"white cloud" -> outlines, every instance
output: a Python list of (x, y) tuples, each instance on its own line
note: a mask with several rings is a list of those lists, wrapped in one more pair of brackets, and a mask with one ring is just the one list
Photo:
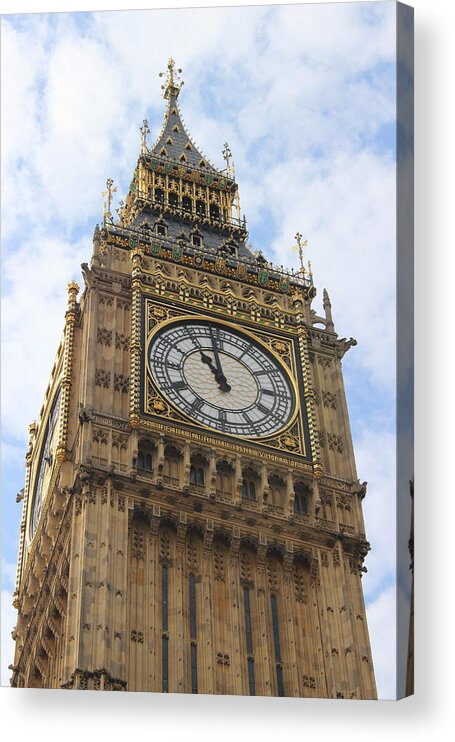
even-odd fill
[[(66, 304), (66, 286), (73, 277), (79, 277), (79, 267), (91, 248), (89, 239), (76, 243), (67, 243), (54, 236), (35, 234), (32, 244), (28, 243), (15, 252), (5, 256), (3, 262), (3, 283), (8, 287), (2, 299), (2, 393), (3, 434), (24, 441), (27, 436), (27, 428), (32, 419), (37, 419), (63, 329)], [(23, 402), (18, 405), (19, 398)]]

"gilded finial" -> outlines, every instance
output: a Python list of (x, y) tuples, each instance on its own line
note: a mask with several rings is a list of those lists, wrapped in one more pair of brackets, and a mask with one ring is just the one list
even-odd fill
[[(295, 237), (297, 244), (292, 248), (297, 251), (298, 251), (299, 255), (300, 265), (300, 271), (295, 275), (300, 275), (304, 278), (306, 271), (304, 264), (304, 259), (303, 248), (308, 246), (308, 240), (304, 240), (302, 243), (302, 234), (297, 231)], [(309, 262), (309, 271), (311, 275), (311, 265)]]
[(166, 83), (161, 86), (164, 98), (168, 99), (172, 96), (177, 97), (184, 83), (179, 77), (182, 72), (182, 68), (175, 68), (175, 63), (173, 59), (169, 58), (167, 66), (167, 73), (163, 72), (159, 73), (160, 78), (166, 76)]
[(225, 142), (224, 145), (222, 152), (224, 158), (226, 162), (226, 172), (229, 177), (231, 173), (230, 157), (231, 158), (232, 157), (232, 153), (229, 146), (227, 142)]
[(117, 191), (117, 187), (113, 187), (113, 182), (114, 182), (112, 178), (107, 178), (106, 183), (106, 190), (101, 194), (105, 199), (103, 210), (103, 216), (104, 224), (108, 223), (106, 222), (112, 223), (113, 219), (112, 217), (111, 210), (112, 199), (113, 193)]
[(147, 119), (145, 118), (141, 127), (140, 126), (141, 138), (141, 154), (146, 154), (147, 152), (147, 136), (150, 132)]

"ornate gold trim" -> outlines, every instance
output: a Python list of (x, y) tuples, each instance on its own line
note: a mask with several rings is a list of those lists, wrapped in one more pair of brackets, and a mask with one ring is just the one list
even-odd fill
[[(303, 456), (307, 455), (302, 425), (302, 410), (298, 384), (295, 369), (295, 362), (291, 364), (291, 369), (282, 359), (279, 350), (289, 354), (290, 359), (293, 355), (292, 343), (278, 335), (268, 343), (258, 334), (253, 333), (247, 328), (197, 312), (186, 311), (181, 313), (176, 310), (167, 310), (153, 305), (153, 300), (146, 296), (144, 305), (146, 331), (145, 346), (142, 355), (142, 365), (143, 377), (147, 382), (144, 398), (143, 412), (147, 414), (156, 414), (168, 419), (178, 420), (185, 424), (198, 425), (201, 429), (214, 432), (213, 428), (203, 425), (181, 412), (168, 400), (164, 399), (151, 377), (147, 361), (149, 348), (154, 336), (166, 326), (186, 320), (208, 321), (248, 336), (254, 342), (260, 345), (268, 354), (272, 355), (288, 380), (294, 395), (294, 409), (291, 417), (285, 425), (271, 435), (260, 438), (248, 438), (237, 434), (223, 433), (226, 437), (248, 441), (261, 445), (273, 447)], [(276, 347), (281, 342), (283, 347)], [(157, 317), (157, 307), (160, 311)]]

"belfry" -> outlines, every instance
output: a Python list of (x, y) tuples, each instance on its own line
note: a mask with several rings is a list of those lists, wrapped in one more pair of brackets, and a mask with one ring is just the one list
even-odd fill
[(361, 582), (368, 545), (361, 510), (366, 488), (357, 475), (342, 373), (342, 357), (355, 341), (340, 339), (335, 331), (329, 295), (323, 291), (323, 317), (311, 308), (316, 292), (311, 271), (304, 259), (302, 235), (295, 235), (302, 265), (297, 272), (278, 267), (250, 247), (229, 146), (224, 144), (224, 169), (213, 166), (188, 134), (179, 110), (180, 71), (170, 59), (162, 86), (167, 108), (159, 138), (149, 147), (147, 120), (141, 125), (140, 152), (128, 193), (113, 218), (113, 180), (107, 179), (103, 223), (95, 228), (91, 261), (82, 265), (84, 288), (70, 283), (63, 333), (38, 422), (30, 424), (15, 601), (18, 614), (12, 686), (23, 687), (371, 699), (376, 691)]

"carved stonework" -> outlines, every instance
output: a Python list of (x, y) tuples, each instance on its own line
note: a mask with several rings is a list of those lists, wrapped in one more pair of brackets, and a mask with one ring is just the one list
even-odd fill
[(144, 555), (145, 543), (145, 539), (143, 530), (139, 528), (133, 528), (132, 533), (132, 557), (138, 560), (143, 559)]
[(112, 342), (112, 331), (106, 328), (102, 328), (98, 327), (97, 332), (97, 343), (103, 344), (107, 346), (111, 346)]
[(298, 603), (307, 603), (308, 596), (307, 589), (307, 577), (299, 567), (294, 569), (294, 586), (295, 598)]
[(116, 332), (115, 341), (115, 345), (116, 349), (118, 349), (128, 351), (130, 346), (130, 337), (122, 333), (120, 333)]
[(196, 538), (191, 533), (187, 537), (187, 564), (188, 570), (196, 574), (198, 571), (198, 555)]
[(109, 388), (111, 379), (111, 372), (103, 369), (97, 368), (95, 372), (95, 384), (100, 387)]
[(323, 405), (330, 408), (335, 409), (337, 408), (337, 397), (335, 393), (332, 393), (328, 391), (322, 391), (322, 397)]
[(114, 390), (119, 391), (124, 393), (128, 393), (129, 389), (129, 377), (125, 376), (121, 374), (114, 374)]
[(342, 453), (344, 448), (343, 439), (341, 435), (336, 434), (332, 433), (327, 433), (327, 440), (329, 449), (337, 452)]
[(302, 680), (303, 686), (308, 688), (315, 689), (316, 687), (316, 682), (315, 677), (306, 675), (302, 675)]
[(92, 435), (92, 440), (98, 443), (107, 444), (109, 435), (107, 430), (99, 427), (93, 426)]
[(225, 582), (225, 567), (224, 552), (223, 547), (218, 544), (215, 544), (213, 551), (214, 576), (216, 581)]

